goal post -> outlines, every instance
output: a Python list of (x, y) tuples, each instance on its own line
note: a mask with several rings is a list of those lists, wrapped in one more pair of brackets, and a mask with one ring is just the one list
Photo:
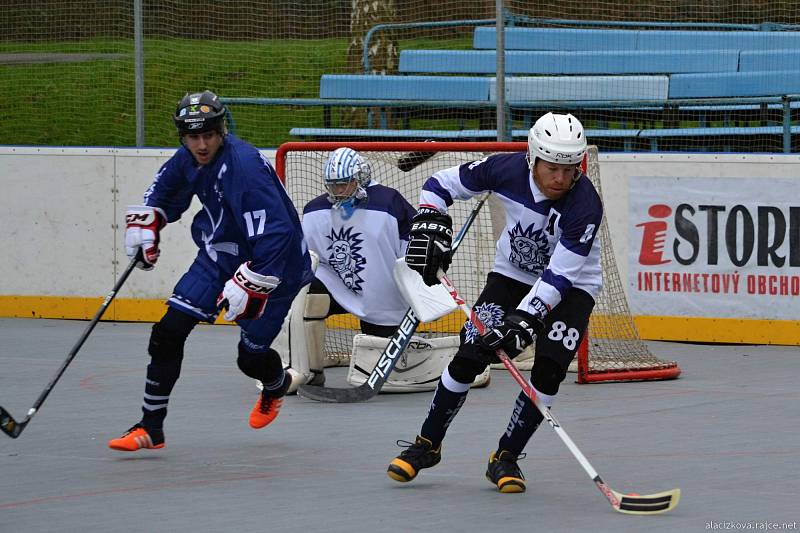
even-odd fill
[[(371, 164), (373, 180), (396, 189), (415, 207), (423, 182), (438, 170), (480, 159), (494, 153), (527, 150), (526, 142), (292, 142), (281, 145), (276, 154), (276, 168), (300, 214), (307, 202), (324, 192), (323, 169), (329, 153), (339, 147), (347, 146), (358, 151)], [(658, 380), (676, 378), (681, 372), (676, 362), (662, 360), (653, 355), (639, 336), (629, 308), (617, 267), (607, 223), (604, 217), (599, 236), (602, 244), (603, 289), (597, 300), (588, 331), (576, 357), (578, 384), (605, 381)], [(468, 302), (476, 300), (494, 263), (495, 243), (505, 224), (505, 217), (499, 202), (487, 202), (454, 256), (448, 275)], [(353, 336), (360, 331), (355, 317), (343, 315), (326, 319), (328, 329), (325, 342), (326, 361), (341, 363), (351, 353)], [(416, 333), (428, 337), (457, 335), (464, 322), (462, 314), (455, 312), (434, 322), (420, 325)], [(583, 168), (601, 195), (600, 172), (596, 147), (590, 146)], [(449, 211), (456, 229), (463, 224), (477, 200), (454, 202)]]

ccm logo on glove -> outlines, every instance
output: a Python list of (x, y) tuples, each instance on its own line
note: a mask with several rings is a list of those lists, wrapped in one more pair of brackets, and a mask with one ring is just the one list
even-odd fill
[(237, 321), (241, 319), (256, 319), (262, 316), (270, 293), (280, 284), (280, 279), (274, 276), (260, 274), (251, 270), (248, 263), (241, 264), (230, 280), (226, 282), (221, 294), (217, 298), (217, 309), (227, 309), (224, 318), (229, 321)]
[(159, 257), (160, 229), (166, 225), (166, 216), (161, 209), (150, 206), (128, 206), (126, 213), (126, 224), (125, 243), (126, 253), (129, 258), (134, 258), (140, 250), (142, 251), (141, 260), (137, 263), (137, 267), (147, 270), (152, 270)]

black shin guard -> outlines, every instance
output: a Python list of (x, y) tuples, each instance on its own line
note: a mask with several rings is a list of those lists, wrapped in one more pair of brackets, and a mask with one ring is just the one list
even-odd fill
[(521, 392), (516, 399), (513, 411), (507, 427), (500, 439), (498, 445), (498, 450), (507, 450), (516, 456), (520, 454), (529, 440), (541, 423), (544, 417), (528, 398), (524, 392)]
[(458, 413), (466, 398), (471, 384), (477, 375), (484, 371), (485, 364), (466, 358), (457, 356), (450, 363), (443, 374), (438, 384), (426, 418), (421, 428), (420, 435), (431, 441), (435, 449), (441, 443), (450, 424)]
[[(498, 450), (507, 450), (516, 455), (520, 454), (544, 418), (540, 411), (532, 403), (524, 392), (520, 392), (515, 402), (515, 406), (506, 430), (499, 440)], [(531, 382), (536, 390), (549, 396), (554, 396), (558, 391), (560, 384), (567, 375), (559, 364), (553, 360), (546, 357), (540, 357), (535, 360), (532, 371)]]
[(260, 380), (264, 387), (264, 394), (277, 397), (283, 396), (291, 380), (289, 376), (285, 374), (280, 356), (274, 349), (269, 348), (264, 352), (248, 352), (241, 341), (238, 346), (238, 351), (237, 364), (242, 372), (246, 375), (254, 379)]
[(180, 373), (184, 352), (184, 346), (186, 339), (194, 326), (198, 323), (198, 319), (176, 310), (169, 308), (164, 317), (153, 326), (148, 348), (151, 360), (147, 367), (145, 390), (142, 408), (143, 414), (142, 423), (146, 428), (160, 429), (167, 414), (167, 407), (170, 395)]

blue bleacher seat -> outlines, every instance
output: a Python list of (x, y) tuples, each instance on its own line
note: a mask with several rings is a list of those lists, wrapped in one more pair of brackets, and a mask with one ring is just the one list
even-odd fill
[[(436, 100), (455, 102), (462, 101), (494, 101), (496, 93), (496, 83), (494, 77), (346, 75), (324, 75), (321, 80), (320, 91), (321, 98), (355, 99)], [(591, 101), (606, 100), (665, 100), (668, 93), (668, 76), (548, 76), (544, 77), (511, 77), (506, 79), (506, 90), (508, 102), (519, 102), (549, 100)]]
[[(587, 74), (642, 74), (737, 71), (739, 64), (739, 50), (623, 51), (506, 51), (505, 69), (506, 75), (531, 74), (562, 75)], [(399, 59), (399, 72), (407, 73), (495, 74), (496, 70), (496, 53), (492, 50), (402, 50)]]
[[(586, 101), (617, 100), (665, 100), (668, 94), (669, 80), (668, 76), (549, 76), (545, 77), (512, 77), (506, 79), (506, 98), (510, 104), (547, 100)], [(490, 97), (493, 102), (496, 94), (496, 81), (491, 77)]]
[[(721, 31), (699, 30), (650, 30), (590, 29), (564, 28), (527, 28), (513, 27), (505, 29), (505, 46), (507, 50), (698, 50), (731, 49), (747, 50), (800, 49), (800, 31)], [(477, 27), (474, 33), (472, 46), (476, 49), (496, 49), (496, 29), (492, 27)]]
[(791, 50), (784, 49), (764, 50), (744, 50), (740, 52), (738, 71), (745, 72), (776, 70), (800, 70), (800, 48)]
[(298, 128), (290, 129), (290, 135), (296, 137), (309, 137), (314, 138), (323, 137), (346, 138), (362, 138), (411, 139), (474, 139), (489, 140), (496, 139), (496, 130), (412, 130), (378, 129), (336, 128)]
[[(339, 139), (348, 138), (420, 139), (457, 140), (497, 140), (497, 130), (405, 130), (383, 129), (331, 128), (297, 128), (290, 129), (290, 135), (294, 137), (303, 137), (310, 138), (331, 137)], [(599, 130), (590, 128), (586, 133), (587, 137), (592, 139), (603, 138), (633, 138), (639, 135), (640, 130), (622, 129)], [(516, 129), (511, 132), (514, 139), (527, 139), (528, 129)]]
[(320, 83), (320, 98), (372, 99), (484, 101), (488, 100), (489, 86), (489, 78), (473, 77), (437, 76), (356, 75), (322, 75)]
[[(588, 116), (594, 129), (587, 130), (587, 137), (607, 140), (613, 146), (631, 150), (647, 146), (656, 151), (665, 138), (697, 139), (692, 145), (702, 149), (706, 137), (724, 144), (732, 137), (781, 136), (783, 151), (791, 152), (793, 135), (800, 133), (800, 126), (792, 124), (792, 109), (800, 109), (800, 101), (787, 95), (800, 95), (800, 31), (782, 31), (542, 28), (510, 27), (506, 28), (505, 83), (508, 125), (528, 124), (543, 109), (566, 108)], [(446, 115), (449, 127), (486, 127), (497, 96), (495, 27), (476, 27), (473, 40), (474, 50), (403, 50), (400, 54), (399, 75), (326, 74), (321, 77), (319, 99), (298, 99), (297, 105), (323, 106), (323, 128), (291, 128), (290, 136), (306, 138), (484, 140), (497, 138), (495, 129), (410, 129), (416, 118), (430, 119), (430, 109), (459, 110)], [(334, 128), (330, 108), (351, 106), (367, 107), (366, 129)], [(526, 138), (527, 129), (508, 132), (515, 138)], [(278, 98), (273, 105), (296, 105)], [(388, 129), (390, 123), (406, 129)]]
[[(558, 51), (581, 50), (636, 50), (637, 31), (628, 30), (607, 30), (563, 28), (520, 28), (510, 27), (505, 29), (505, 49), (510, 50), (549, 50)], [(473, 49), (496, 49), (496, 29), (492, 27), (476, 27), (473, 37)]]
[(669, 80), (669, 98), (741, 97), (758, 96), (776, 96), (800, 93), (800, 70), (792, 71), (771, 71), (751, 72), (694, 74), (673, 74)]

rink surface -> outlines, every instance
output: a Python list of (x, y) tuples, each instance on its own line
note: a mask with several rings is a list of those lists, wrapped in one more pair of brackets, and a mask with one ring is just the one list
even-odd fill
[[(622, 532), (690, 532), (750, 527), (756, 530), (800, 527), (800, 386), (800, 351), (794, 347), (739, 346), (652, 342), (650, 347), (658, 356), (677, 361), (684, 372), (678, 380), (646, 383), (576, 385), (572, 373), (560, 390), (553, 412), (605, 481), (615, 490), (645, 494), (680, 487), (683, 493), (679, 507), (666, 515), (643, 517), (616, 514), (551, 428), (544, 424), (533, 438), (520, 465), (529, 482), (525, 494), (499, 494), (484, 477), (487, 458), (507, 422), (518, 386), (504, 370), (494, 370), (490, 387), (472, 391), (444, 441), (442, 462), (405, 485), (390, 480), (385, 473), (387, 464), (399, 451), (396, 439), (414, 440), (433, 393), (381, 395), (361, 404), (321, 404), (294, 396), (287, 399), (277, 421), (261, 431), (250, 430), (246, 419), (258, 393), (253, 381), (240, 374), (234, 362), (238, 328), (201, 326), (189, 337), (181, 378), (172, 394), (164, 449), (126, 454), (109, 450), (105, 444), (139, 419), (150, 324), (100, 323), (41, 409), (17, 440), (0, 434), (0, 532), (207, 532), (240, 531), (408, 532), (583, 531)], [(0, 319), (0, 403), (18, 419), (23, 418), (88, 323), (80, 321)], [(329, 386), (344, 386), (344, 368), (327, 369)]]

